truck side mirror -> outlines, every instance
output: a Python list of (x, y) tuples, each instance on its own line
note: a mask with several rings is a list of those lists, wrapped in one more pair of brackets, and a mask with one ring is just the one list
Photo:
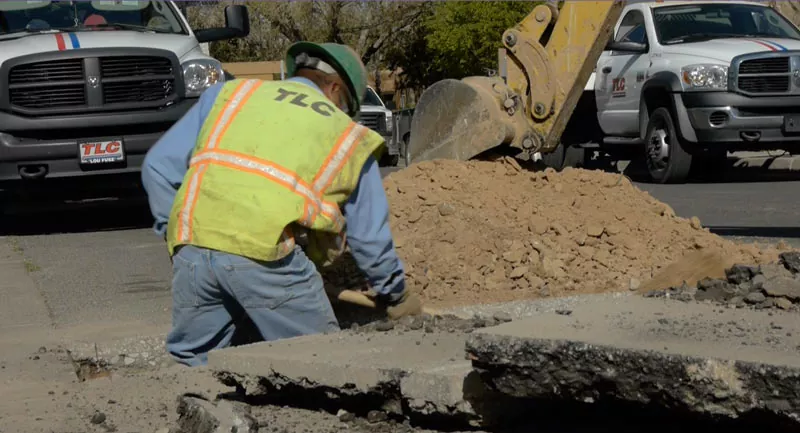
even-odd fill
[(197, 30), (195, 34), (196, 39), (201, 43), (218, 41), (236, 38), (242, 38), (248, 36), (250, 32), (250, 26), (249, 13), (247, 7), (243, 5), (230, 5), (225, 8), (225, 15), (226, 27), (222, 28), (213, 28)]
[(636, 53), (647, 53), (647, 45), (643, 43), (633, 42), (618, 42), (612, 41), (605, 47), (605, 51), (614, 51)]

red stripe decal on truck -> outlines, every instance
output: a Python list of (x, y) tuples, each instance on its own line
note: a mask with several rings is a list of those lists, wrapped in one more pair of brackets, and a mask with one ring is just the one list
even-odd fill
[(750, 41), (765, 47), (771, 51), (777, 51), (777, 48), (764, 42), (758, 40), (748, 39)]
[(66, 50), (66, 46), (64, 38), (62, 33), (57, 33), (54, 35), (57, 43), (58, 50), (61, 51)]

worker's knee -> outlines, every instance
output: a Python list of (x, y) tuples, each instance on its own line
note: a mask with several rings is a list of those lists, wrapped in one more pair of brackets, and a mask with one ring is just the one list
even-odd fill
[(233, 319), (223, 304), (187, 308), (173, 308), (172, 319), (172, 328), (167, 337), (166, 345), (168, 351), (176, 362), (190, 366), (206, 365), (207, 354), (210, 350), (228, 347), (235, 331)]

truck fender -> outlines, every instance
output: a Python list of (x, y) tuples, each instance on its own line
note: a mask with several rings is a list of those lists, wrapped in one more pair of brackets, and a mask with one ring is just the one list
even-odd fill
[(639, 116), (640, 138), (644, 141), (649, 120), (649, 112), (662, 105), (669, 107), (675, 117), (675, 121), (682, 139), (689, 142), (697, 142), (697, 137), (689, 119), (688, 113), (682, 101), (682, 88), (678, 76), (671, 72), (659, 72), (649, 77), (642, 87), (640, 102)]

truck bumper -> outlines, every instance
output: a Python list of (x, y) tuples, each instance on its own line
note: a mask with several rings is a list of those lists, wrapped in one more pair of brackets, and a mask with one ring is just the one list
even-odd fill
[[(755, 98), (726, 92), (681, 93), (681, 99), (688, 119), (682, 119), (690, 124), (695, 136), (690, 141), (705, 144), (713, 144), (728, 145), (732, 148), (753, 149), (767, 149), (779, 147), (783, 145), (800, 145), (800, 106), (800, 96), (760, 97)], [(799, 126), (795, 131), (785, 126), (792, 120)]]
[[(9, 188), (20, 181), (41, 179), (87, 177), (120, 174), (134, 174), (139, 172), (146, 153), (168, 129), (184, 115), (198, 100), (194, 98), (184, 100), (159, 110), (108, 114), (30, 118), (0, 112), (0, 187)], [(121, 140), (125, 161), (107, 165), (99, 164), (89, 166), (80, 165), (79, 143), (87, 141)]]

